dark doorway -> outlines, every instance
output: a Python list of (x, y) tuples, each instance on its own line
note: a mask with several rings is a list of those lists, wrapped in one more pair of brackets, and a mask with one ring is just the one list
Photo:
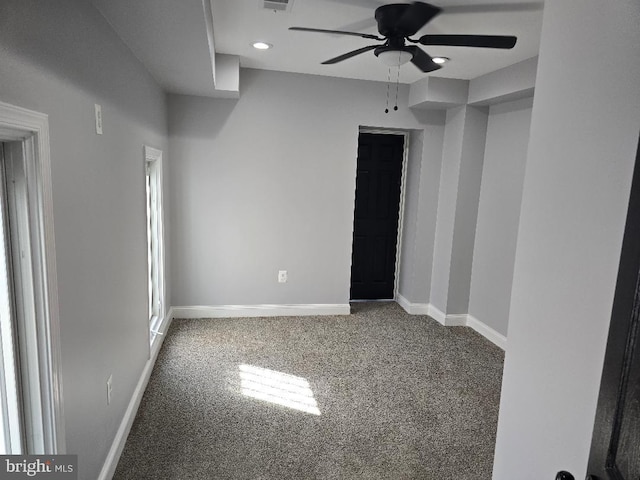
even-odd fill
[(404, 141), (404, 135), (369, 133), (360, 133), (358, 150), (351, 279), (351, 288), (350, 299), (356, 300), (394, 299), (394, 293), (397, 244)]
[(638, 447), (640, 440), (640, 347), (639, 343), (640, 323), (640, 148), (639, 144), (633, 178), (611, 320), (595, 423), (588, 469), (590, 480), (637, 480), (640, 476), (640, 451)]

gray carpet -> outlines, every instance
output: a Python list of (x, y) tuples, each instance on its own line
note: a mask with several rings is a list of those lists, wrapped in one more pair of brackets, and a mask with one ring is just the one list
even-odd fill
[[(353, 304), (351, 316), (196, 320), (175, 320), (164, 343), (115, 474), (114, 479), (326, 480), (387, 479), (489, 480), (491, 475), (504, 352), (466, 327), (443, 327), (425, 316), (409, 316), (395, 303)], [(284, 406), (243, 394), (255, 392), (256, 384), (264, 383), (268, 399), (289, 403)]]

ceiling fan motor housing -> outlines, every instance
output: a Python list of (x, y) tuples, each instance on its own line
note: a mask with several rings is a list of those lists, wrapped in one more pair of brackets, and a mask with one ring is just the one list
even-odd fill
[(375, 19), (378, 25), (378, 31), (382, 36), (391, 38), (398, 36), (403, 37), (407, 35), (403, 33), (405, 32), (397, 31), (396, 26), (404, 13), (411, 4), (389, 4), (378, 7), (375, 11)]

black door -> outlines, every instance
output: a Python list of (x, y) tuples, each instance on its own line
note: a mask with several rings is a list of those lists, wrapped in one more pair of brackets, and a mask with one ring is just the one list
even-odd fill
[(361, 133), (359, 137), (355, 203), (351, 282), (351, 300), (375, 299), (394, 299), (394, 289), (400, 193), (404, 137), (399, 135)]
[(637, 156), (627, 217), (604, 366), (601, 383), (588, 469), (589, 478), (595, 480), (638, 480), (640, 476), (640, 346), (638, 342), (639, 335), (640, 299), (640, 144)]

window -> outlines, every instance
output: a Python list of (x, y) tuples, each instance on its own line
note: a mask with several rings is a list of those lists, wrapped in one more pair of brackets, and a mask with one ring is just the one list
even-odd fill
[(147, 247), (147, 280), (148, 308), (150, 335), (150, 342), (153, 343), (158, 334), (158, 330), (164, 317), (164, 279), (162, 209), (162, 151), (145, 146), (145, 173), (146, 217)]

